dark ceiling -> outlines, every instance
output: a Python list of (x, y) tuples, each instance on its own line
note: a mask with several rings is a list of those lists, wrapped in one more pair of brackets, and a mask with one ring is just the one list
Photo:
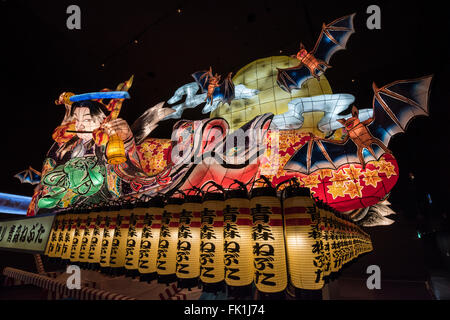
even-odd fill
[[(123, 2), (101, 1), (38, 1), (1, 0), (2, 57), (1, 61), (3, 130), (0, 182), (0, 192), (32, 195), (32, 185), (23, 185), (12, 176), (30, 165), (39, 170), (46, 153), (51, 144), (51, 133), (63, 117), (65, 109), (52, 103), (62, 91), (70, 91), (78, 93), (95, 91), (106, 87), (113, 88), (134, 73), (135, 80), (130, 92), (132, 99), (125, 103), (121, 116), (131, 123), (150, 106), (170, 98), (179, 86), (192, 81), (191, 73), (211, 66), (219, 73), (236, 72), (245, 65), (257, 59), (273, 55), (285, 55), (296, 54), (300, 40), (309, 48), (313, 46), (323, 23), (356, 11), (355, 26), (356, 32), (348, 42), (348, 50), (338, 52), (331, 60), (332, 67), (326, 74), (334, 92), (345, 92), (355, 95), (358, 108), (371, 106), (373, 80), (380, 86), (396, 80), (434, 74), (430, 103), (431, 117), (415, 119), (406, 134), (395, 137), (389, 144), (399, 162), (401, 175), (393, 194), (393, 202), (408, 203), (407, 172), (415, 172), (420, 196), (431, 192), (438, 210), (446, 210), (450, 176), (448, 171), (449, 147), (449, 94), (447, 77), (450, 70), (448, 38), (450, 27), (447, 10), (426, 1), (416, 2), (310, 1), (183, 1), (129, 1)], [(74, 3), (81, 8), (81, 30), (68, 30), (66, 26), (66, 8)], [(381, 30), (370, 30), (366, 27), (367, 7), (377, 3), (381, 9)], [(161, 123), (151, 136), (169, 138), (175, 119)], [(200, 106), (184, 113), (183, 118), (194, 119), (204, 117)]]

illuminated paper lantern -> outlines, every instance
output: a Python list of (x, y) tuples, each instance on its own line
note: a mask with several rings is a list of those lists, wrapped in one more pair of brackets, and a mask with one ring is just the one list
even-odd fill
[(331, 208), (325, 203), (321, 203), (318, 207), (319, 212), (319, 216), (321, 235), (323, 253), (323, 269), (322, 278), (328, 277), (331, 273), (331, 256), (329, 238), (329, 223), (327, 214)]
[(359, 230), (359, 238), (360, 244), (359, 242), (360, 250), (359, 248), (360, 252), (360, 255), (363, 254), (366, 248), (365, 249), (365, 244), (366, 240), (364, 235), (362, 231), (363, 230)]
[(61, 214), (61, 218), (56, 232), (56, 240), (54, 244), (54, 250), (50, 251), (48, 255), (56, 261), (60, 259), (61, 255), (61, 251), (63, 243), (64, 238), (63, 237), (64, 233), (64, 229), (67, 222), (67, 218), (65, 214)]
[(315, 201), (311, 198), (309, 189), (292, 186), (285, 189), (285, 198), (283, 202), (284, 210), (284, 221), (286, 233), (286, 246), (288, 266), (291, 284), (298, 289), (314, 290), (318, 290), (322, 288), (324, 284), (322, 273), (323, 273), (323, 264), (321, 234), (319, 222), (320, 216)]
[(329, 253), (330, 263), (329, 267), (330, 273), (336, 272), (337, 270), (335, 266), (336, 265), (335, 256), (335, 245), (334, 247), (333, 243), (335, 240), (336, 235), (335, 224), (335, 218), (334, 214), (335, 210), (333, 208), (329, 208), (331, 209), (327, 211), (328, 227), (329, 225), (328, 235)]
[(333, 213), (331, 221), (332, 230), (331, 243), (331, 254), (332, 262), (331, 269), (332, 273), (335, 273), (339, 271), (341, 262), (340, 255), (340, 250), (339, 246), (340, 236), (339, 222), (337, 217), (338, 213), (334, 211), (333, 212)]
[(134, 277), (139, 275), (138, 269), (139, 261), (139, 256), (143, 225), (145, 215), (144, 214), (146, 209), (143, 203), (137, 203), (135, 208), (130, 218), (130, 224), (128, 232), (128, 236), (126, 242), (126, 248), (125, 263), (126, 275)]
[(168, 283), (176, 281), (176, 260), (177, 252), (178, 234), (179, 220), (181, 209), (181, 205), (184, 199), (172, 197), (172, 198), (167, 199), (167, 203), (164, 208), (162, 216), (159, 243), (158, 245), (157, 266), (158, 283)]
[[(324, 242), (324, 228), (323, 217), (324, 213), (323, 213), (325, 209), (324, 204), (320, 199), (314, 198), (314, 199), (316, 203), (318, 220), (317, 221), (318, 225), (318, 229), (320, 233), (320, 246), (317, 246), (316, 250), (320, 250), (318, 254), (314, 260), (318, 263), (317, 264), (322, 266), (321, 271), (322, 269), (321, 276), (323, 280), (326, 266), (326, 262), (327, 258), (325, 254), (324, 247), (325, 243)], [(318, 258), (320, 255), (320, 261)]]
[(355, 255), (353, 240), (352, 224), (348, 219), (346, 222), (347, 226), (348, 238), (349, 255), (349, 262), (353, 260)]
[(51, 261), (54, 256), (54, 252), (55, 250), (58, 237), (59, 227), (62, 219), (62, 215), (59, 215), (55, 217), (49, 237), (49, 239), (44, 253), (45, 257), (46, 255)]
[(335, 213), (333, 223), (334, 221), (334, 239), (332, 243), (333, 254), (333, 258), (334, 263), (332, 268), (332, 272), (337, 272), (340, 270), (341, 264), (341, 260), (340, 241), (341, 233), (339, 221), (337, 215)]
[(365, 252), (371, 252), (373, 249), (372, 242), (369, 235), (367, 234), (366, 233), (367, 237), (367, 251)]
[(248, 197), (247, 189), (240, 188), (227, 191), (223, 210), (224, 222), (224, 254), (225, 276), (225, 281), (229, 288), (229, 295), (235, 293), (238, 297), (241, 292), (248, 291), (248, 286), (252, 285), (254, 272), (253, 267), (252, 228), (253, 223), (250, 211), (250, 201)]
[(88, 252), (87, 261), (91, 269), (96, 270), (100, 269), (100, 254), (101, 250), (104, 231), (104, 228), (106, 216), (106, 209), (99, 209), (99, 212), (96, 214), (94, 223), (91, 224), (91, 228), (92, 234)]
[(125, 270), (126, 242), (128, 236), (128, 232), (130, 223), (130, 217), (134, 207), (130, 204), (126, 204), (119, 211), (117, 215), (116, 226), (113, 240), (111, 250), (110, 259), (110, 263), (111, 273), (114, 275), (120, 275), (124, 274)]
[[(66, 263), (70, 263), (70, 256), (76, 225), (77, 219), (78, 219), (76, 214), (70, 213), (68, 216), (68, 222), (66, 232), (64, 236), (64, 243), (63, 245), (61, 259)], [(73, 213), (73, 210), (69, 211)]]
[(344, 217), (342, 220), (343, 230), (343, 235), (344, 253), (344, 265), (348, 263), (350, 260), (350, 250), (349, 239), (348, 224)]
[(337, 242), (336, 240), (337, 250), (338, 264), (337, 266), (339, 271), (343, 266), (344, 262), (344, 232), (342, 222), (342, 218), (341, 220), (340, 215), (337, 215), (337, 224), (338, 230), (337, 235), (338, 233)]
[(200, 247), (200, 277), (203, 287), (203, 292), (215, 292), (223, 290), (225, 284), (224, 279), (224, 255), (223, 226), (224, 222), (223, 218), (224, 196), (223, 192), (207, 192), (203, 196), (201, 220)]
[(83, 268), (88, 268), (88, 256), (89, 246), (92, 236), (95, 223), (96, 214), (99, 212), (97, 208), (93, 212), (91, 211), (88, 215), (86, 221), (86, 223), (83, 230), (83, 234), (81, 239), (81, 243), (80, 247), (78, 260), (80, 263), (80, 267)]
[(101, 272), (105, 273), (109, 273), (110, 269), (110, 257), (112, 248), (112, 244), (114, 239), (115, 231), (117, 224), (117, 217), (119, 212), (119, 208), (112, 206), (107, 211), (105, 214), (105, 219), (103, 229), (103, 234), (99, 260), (100, 268)]
[(343, 248), (344, 254), (343, 263), (344, 265), (348, 263), (349, 259), (349, 255), (348, 236), (348, 232), (346, 222), (344, 218), (341, 218), (343, 231)]
[(358, 227), (356, 226), (354, 226), (354, 238), (355, 252), (356, 258), (360, 256), (361, 254), (361, 234)]
[(200, 195), (187, 195), (185, 198), (185, 203), (181, 205), (180, 220), (179, 219), (178, 239), (176, 261), (176, 275), (178, 279), (178, 288), (190, 288), (198, 285), (198, 281), (200, 274), (200, 231), (201, 223), (202, 199)]
[(109, 164), (116, 165), (123, 163), (127, 161), (127, 159), (125, 154), (124, 143), (117, 134), (110, 136), (106, 150), (106, 155)]
[(61, 259), (61, 255), (64, 237), (65, 228), (67, 224), (67, 215), (64, 213), (61, 214), (61, 218), (56, 234), (55, 250), (54, 248), (51, 258), (52, 257), (55, 262), (60, 260)]
[(72, 242), (71, 252), (70, 257), (70, 262), (73, 264), (79, 264), (79, 255), (81, 247), (82, 240), (86, 226), (87, 219), (88, 215), (85, 210), (76, 210), (77, 217), (77, 223), (76, 227), (74, 231), (74, 236)]
[(158, 252), (158, 247), (160, 234), (161, 222), (164, 204), (164, 201), (162, 197), (154, 197), (148, 203), (148, 208), (146, 208), (142, 233), (139, 255), (138, 270), (141, 275), (140, 278), (141, 281), (150, 281), (156, 278), (157, 273), (156, 264)]
[(354, 225), (353, 227), (354, 235), (355, 257), (355, 259), (359, 257), (361, 254), (361, 236), (359, 231), (358, 226)]
[(287, 272), (282, 213), (280, 202), (277, 196), (275, 188), (270, 187), (262, 187), (258, 188), (252, 188), (250, 196), (250, 204), (253, 223), (252, 230), (252, 236), (254, 267), (254, 282), (258, 290), (264, 293), (275, 293), (283, 291), (287, 285)]
[(68, 223), (68, 216), (65, 212), (61, 215), (63, 216), (62, 221), (59, 228), (58, 229), (58, 237), (55, 249), (54, 256), (56, 262), (57, 260), (59, 264), (61, 260), (62, 250), (64, 243), (64, 236), (66, 231), (66, 227)]

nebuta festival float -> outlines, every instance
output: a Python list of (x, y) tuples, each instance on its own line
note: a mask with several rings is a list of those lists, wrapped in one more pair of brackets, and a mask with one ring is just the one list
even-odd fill
[[(254, 287), (262, 294), (282, 293), (289, 287), (299, 290), (318, 290), (347, 263), (372, 250), (371, 238), (361, 227), (391, 224), (386, 215), (394, 213), (388, 206), (387, 198), (399, 175), (398, 163), (388, 147), (391, 137), (406, 130), (407, 125), (415, 116), (428, 115), (428, 100), (431, 76), (373, 86), (372, 107), (353, 106), (355, 96), (344, 93), (333, 93), (325, 73), (335, 52), (344, 48), (354, 31), (353, 14), (324, 25), (313, 49), (302, 46), (295, 56), (272, 56), (248, 63), (234, 75), (217, 75), (210, 67), (192, 74), (192, 81), (178, 88), (170, 99), (149, 109), (130, 126), (119, 114), (133, 81), (133, 77), (110, 90), (81, 94), (63, 92), (56, 102), (66, 108), (64, 120), (53, 132), (54, 144), (46, 154), (41, 172), (35, 172), (37, 185), (27, 216), (52, 214), (54, 218), (44, 253), (47, 257), (107, 273), (139, 276), (141, 280), (176, 284), (178, 288), (201, 287), (203, 291), (216, 292), (226, 289), (229, 295)], [(149, 138), (150, 131), (167, 119), (180, 119), (184, 110), (201, 104), (210, 117), (202, 120), (180, 120), (174, 125), (171, 139)]]

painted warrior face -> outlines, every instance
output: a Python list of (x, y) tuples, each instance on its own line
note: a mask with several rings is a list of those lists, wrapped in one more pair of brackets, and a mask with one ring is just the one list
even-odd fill
[(89, 108), (85, 107), (80, 107), (75, 109), (73, 114), (76, 122), (75, 126), (77, 131), (86, 131), (90, 133), (77, 133), (78, 137), (83, 140), (88, 141), (92, 139), (92, 131), (100, 127), (101, 121), (98, 117), (93, 117), (91, 116)]

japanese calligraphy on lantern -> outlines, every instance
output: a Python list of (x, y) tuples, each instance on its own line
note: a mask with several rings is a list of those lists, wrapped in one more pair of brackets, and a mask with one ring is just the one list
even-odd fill
[(141, 214), (144, 208), (139, 208), (135, 209), (136, 213), (131, 215), (130, 219), (130, 223), (126, 245), (125, 266), (126, 270), (137, 270), (139, 261), (139, 255), (143, 225), (144, 220), (145, 216)]
[(149, 211), (151, 212), (145, 214), (140, 247), (139, 256), (138, 269), (141, 274), (148, 274), (156, 272), (156, 261), (157, 257), (160, 231), (162, 214), (163, 209), (154, 207)]
[(100, 252), (100, 260), (99, 262), (101, 267), (104, 268), (109, 267), (110, 263), (109, 264), (109, 259), (111, 254), (112, 244), (114, 238), (116, 227), (116, 220), (117, 222), (116, 212), (109, 212), (105, 218), (103, 228), (103, 235), (101, 247)]
[(39, 253), (43, 253), (46, 247), (47, 242), (49, 238), (53, 222), (55, 215), (49, 216), (39, 216), (41, 217), (4, 221), (0, 221), (0, 248), (5, 249), (21, 251), (21, 250), (32, 251)]
[(183, 204), (179, 222), (177, 251), (176, 262), (177, 260), (176, 269), (176, 274), (179, 279), (190, 279), (197, 278), (200, 273), (200, 266), (199, 262), (200, 258), (200, 237), (201, 215), (201, 203), (196, 203), (188, 202)]
[(203, 283), (217, 283), (224, 280), (223, 242), (223, 220), (222, 201), (204, 201), (203, 204), (204, 208), (202, 212), (201, 217), (200, 248), (200, 278)]
[(271, 293), (283, 291), (287, 285), (287, 275), (285, 249), (283, 238), (283, 228), (280, 203), (276, 197), (272, 196), (258, 196), (251, 199), (251, 215), (253, 219), (252, 233), (254, 272), (254, 282), (258, 290)]
[(160, 236), (158, 248), (157, 261), (157, 271), (158, 275), (167, 276), (176, 274), (176, 257), (177, 253), (178, 231), (180, 212), (180, 206), (177, 204), (167, 204), (164, 208), (162, 215), (161, 222)]
[(253, 269), (252, 232), (252, 219), (249, 208), (250, 204), (248, 199), (238, 198), (226, 199), (226, 206), (224, 209), (224, 253), (225, 279), (226, 283), (231, 286), (242, 286), (251, 284), (253, 280)]

